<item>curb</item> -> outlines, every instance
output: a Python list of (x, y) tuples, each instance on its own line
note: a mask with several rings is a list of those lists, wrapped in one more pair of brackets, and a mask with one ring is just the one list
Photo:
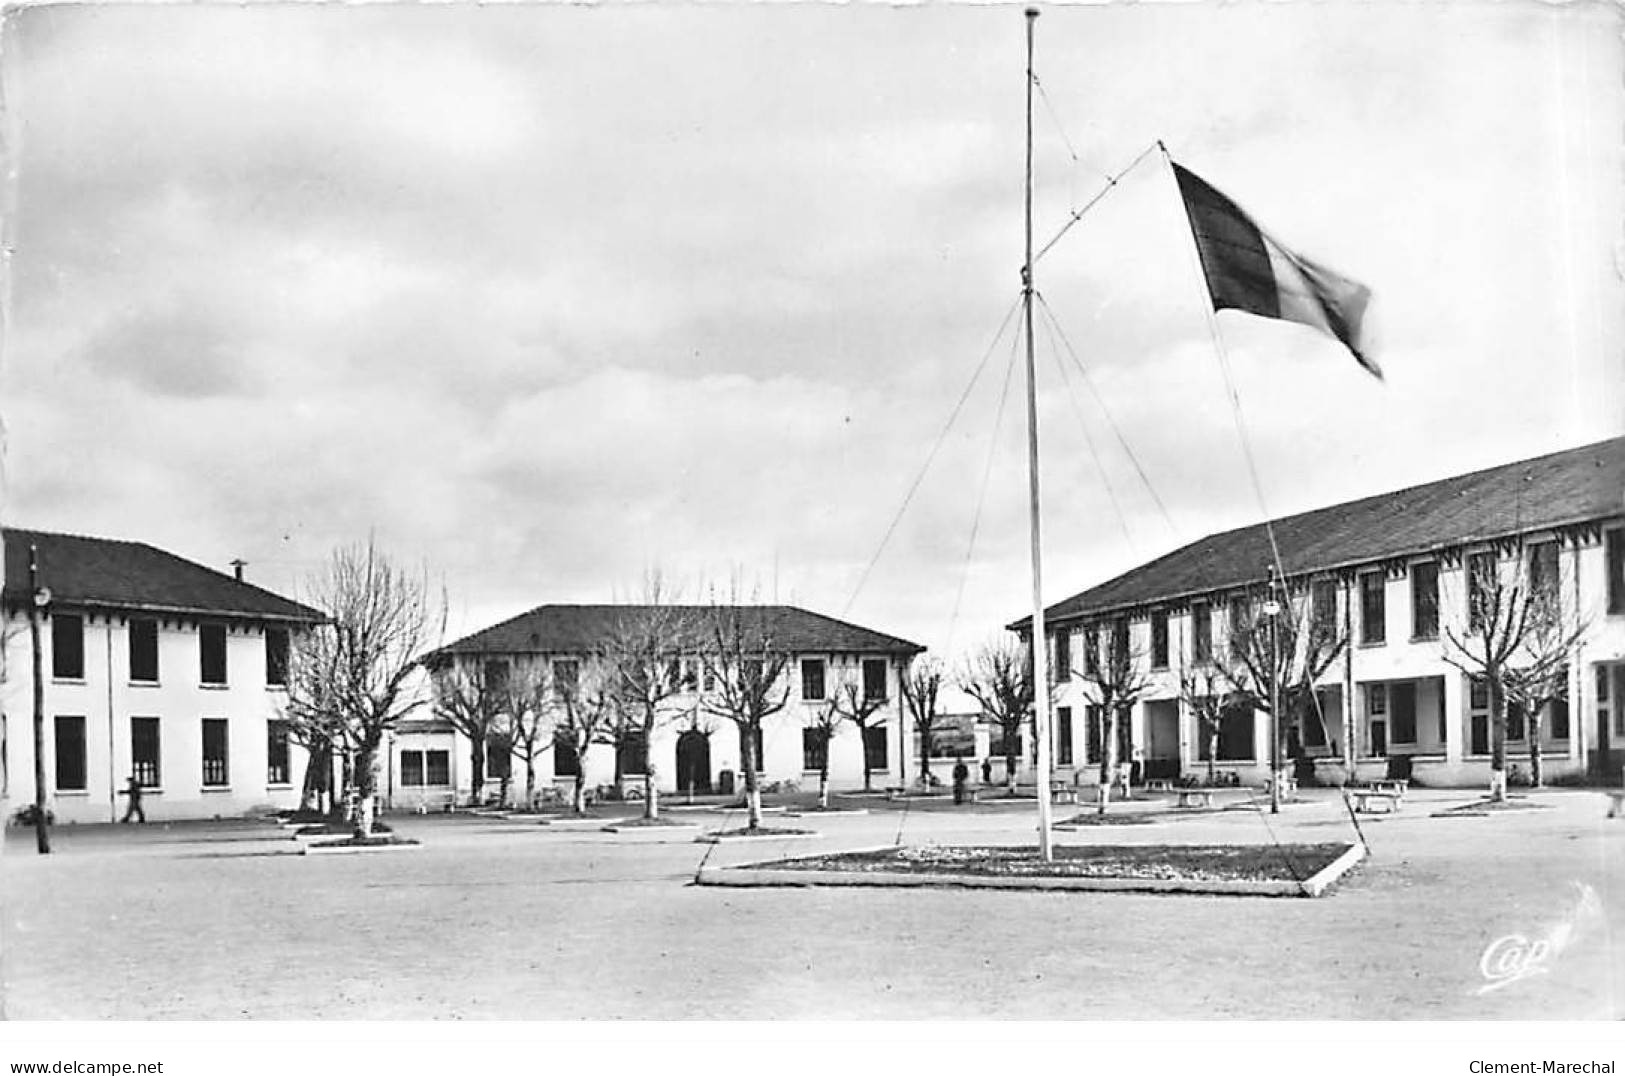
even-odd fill
[(786, 833), (766, 833), (753, 836), (739, 835), (719, 836), (713, 833), (706, 833), (694, 838), (694, 842), (712, 844), (759, 843), (774, 841), (814, 839), (823, 836), (816, 832), (790, 834)]
[(302, 855), (331, 855), (362, 854), (384, 852), (413, 851), (421, 849), (423, 845), (416, 843), (390, 843), (384, 844), (353, 846), (349, 845), (325, 846), (315, 845), (304, 845), (301, 850)]

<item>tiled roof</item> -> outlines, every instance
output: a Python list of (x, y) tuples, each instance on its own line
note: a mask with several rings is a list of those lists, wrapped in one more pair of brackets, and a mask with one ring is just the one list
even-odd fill
[(28, 601), (29, 546), (37, 548), (39, 582), (51, 592), (53, 604), (301, 622), (313, 622), (322, 618), (314, 609), (141, 542), (4, 528), (5, 569), (4, 602), (11, 607)]
[[(613, 603), (609, 605), (544, 605), (445, 646), (441, 653), (586, 653), (613, 633), (624, 618), (648, 607)], [(767, 606), (740, 606), (748, 626), (762, 631), (776, 645), (795, 653), (870, 653), (915, 654), (925, 649), (915, 643), (791, 606), (771, 605)], [(672, 606), (674, 612), (697, 619), (710, 611), (711, 606)]]
[[(1286, 577), (1425, 553), (1484, 540), (1625, 516), (1625, 441), (1624, 437), (1274, 520), (1274, 529)], [(1265, 582), (1271, 557), (1266, 527), (1261, 523), (1200, 540), (1049, 607), (1045, 620), (1080, 617)], [(1010, 626), (1028, 626), (1029, 617)]]

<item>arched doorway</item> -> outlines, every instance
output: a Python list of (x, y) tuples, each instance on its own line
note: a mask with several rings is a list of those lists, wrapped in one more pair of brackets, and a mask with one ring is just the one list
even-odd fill
[(709, 738), (706, 732), (690, 728), (679, 735), (676, 746), (676, 789), (682, 793), (709, 793), (711, 789), (711, 768)]

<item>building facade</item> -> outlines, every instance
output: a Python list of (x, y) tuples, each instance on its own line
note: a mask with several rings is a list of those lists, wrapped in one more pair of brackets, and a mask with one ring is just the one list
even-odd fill
[[(1247, 784), (1268, 778), (1273, 725), (1264, 711), (1235, 705), (1223, 713), (1216, 749), (1191, 703), (1204, 674), (1212, 674), (1264, 605), (1327, 627), (1347, 643), (1317, 678), (1311, 714), (1282, 730), (1286, 763), (1313, 758), (1316, 776), (1329, 781), (1399, 774), (1440, 785), (1476, 785), (1488, 782), (1491, 745), (1488, 696), (1482, 681), (1448, 659), (1460, 656), (1454, 639), (1474, 638), (1471, 592), (1491, 568), (1555, 596), (1565, 622), (1580, 633), (1562, 665), (1567, 696), (1543, 707), (1538, 744), (1546, 777), (1618, 779), (1625, 756), (1625, 437), (1273, 521), (1281, 569), (1277, 580), (1270, 534), (1263, 524), (1211, 536), (1056, 604), (1045, 615), (1054, 677), (1055, 751), (1062, 773), (1092, 783), (1103, 751), (1098, 689), (1082, 673), (1120, 647), (1135, 663), (1146, 684), (1120, 731), (1120, 757), (1144, 777), (1203, 777), (1210, 766)], [(1527, 771), (1533, 723), (1513, 706), (1508, 719), (1507, 764)], [(1011, 626), (1030, 637), (1030, 621)]]
[[(858, 788), (867, 780), (878, 788), (901, 781), (906, 763), (901, 677), (921, 645), (790, 606), (748, 606), (738, 611), (788, 657), (782, 689), (788, 691), (785, 706), (764, 721), (758, 755), (761, 782), (817, 784), (821, 740), (812, 726), (848, 685), (876, 708), (867, 731), (842, 721), (828, 743), (828, 768), (833, 788)], [(594, 744), (582, 760), (563, 742), (553, 741), (535, 760), (538, 788), (552, 787), (567, 793), (580, 771), (589, 787), (640, 783), (650, 766), (661, 792), (703, 794), (738, 787), (743, 754), (738, 726), (708, 710), (703, 631), (680, 662), (682, 690), (662, 704), (663, 717), (648, 743)], [(480, 677), (513, 677), (542, 665), (555, 684), (571, 682), (625, 620), (642, 607), (626, 605), (545, 605), (441, 648), (430, 664)], [(473, 789), (471, 743), (446, 720), (426, 717), (403, 723), (392, 737), (387, 788), (389, 803), (398, 808), (494, 800), (508, 771), (510, 799), (519, 799), (526, 783), (522, 763), (505, 757), (502, 748), (488, 752), (483, 788)], [(705, 617), (710, 607), (674, 607), (689, 622)]]
[[(260, 808), (295, 806), (304, 758), (280, 721), (292, 637), (320, 620), (314, 610), (243, 581), (240, 576), (215, 571), (143, 543), (6, 528), (4, 537), (3, 670), (0, 685), (0, 754), (8, 812), (35, 801), (34, 650), (30, 619), (37, 623), (43, 700), (42, 742), (47, 804), (58, 822), (110, 822), (124, 816), (128, 779), (140, 780), (148, 820), (229, 817)], [(31, 560), (38, 585), (30, 588)]]

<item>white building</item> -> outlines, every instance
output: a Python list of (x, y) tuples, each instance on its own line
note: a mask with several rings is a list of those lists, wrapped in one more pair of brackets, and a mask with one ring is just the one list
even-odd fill
[[(43, 758), (48, 806), (58, 822), (108, 822), (124, 815), (126, 782), (133, 776), (144, 786), (143, 805), (149, 820), (226, 817), (266, 806), (295, 806), (304, 759), (278, 719), (286, 681), (290, 636), (320, 619), (313, 610), (241, 580), (207, 568), (143, 543), (6, 528), (4, 534), (3, 666), (0, 683), (0, 759), (8, 814), (35, 801), (32, 615), (37, 619), (43, 690)], [(37, 595), (30, 590), (30, 557), (37, 566)]]
[[(840, 684), (856, 684), (866, 698), (880, 702), (867, 736), (843, 722), (828, 746), (832, 788), (858, 788), (868, 779), (876, 788), (900, 782), (906, 771), (901, 675), (922, 646), (792, 606), (752, 606), (742, 609), (779, 651), (789, 654), (787, 705), (765, 721), (760, 748), (762, 782), (817, 783), (817, 737), (808, 727), (817, 713), (830, 707)], [(740, 734), (730, 721), (705, 713), (699, 655), (695, 653), (687, 682), (693, 686), (666, 705), (668, 715), (648, 744), (598, 745), (587, 751), (585, 779), (589, 787), (613, 784), (618, 770), (623, 778), (641, 777), (652, 764), (658, 788), (665, 792), (712, 792), (737, 781), (741, 768)], [(626, 605), (545, 605), (441, 648), (434, 658), (482, 676), (510, 674), (531, 663), (545, 663), (558, 680), (572, 679), (583, 662), (609, 639), (619, 621), (640, 608)], [(443, 720), (423, 718), (404, 723), (393, 736), (387, 785), (388, 799), (397, 808), (495, 795), (502, 760), (487, 768), (484, 790), (471, 789), (471, 744)], [(580, 762), (564, 743), (556, 743), (538, 758), (537, 787), (552, 785), (565, 792), (573, 785)], [(690, 619), (703, 616), (709, 607), (691, 606), (677, 609)], [(522, 765), (514, 764), (514, 795), (523, 789)]]
[[(1490, 733), (1484, 689), (1445, 659), (1446, 635), (1466, 626), (1468, 566), (1484, 558), (1526, 557), (1528, 569), (1556, 586), (1569, 615), (1588, 625), (1567, 666), (1568, 696), (1544, 716), (1541, 750), (1546, 778), (1584, 775), (1617, 780), (1625, 754), (1625, 437), (1273, 521), (1287, 588), (1347, 632), (1348, 648), (1316, 682), (1321, 719), (1283, 733), (1298, 753), (1322, 760), (1316, 775), (1338, 781), (1351, 767), (1361, 778), (1396, 771), (1441, 785), (1479, 785), (1488, 781)], [(1122, 739), (1145, 778), (1198, 775), (1207, 769), (1208, 738), (1181, 696), (1180, 669), (1200, 667), (1227, 642), (1228, 626), (1267, 594), (1272, 552), (1263, 524), (1211, 536), (1058, 603), (1045, 612), (1056, 680), (1055, 755), (1062, 773), (1093, 781), (1102, 737), (1092, 691), (1074, 674), (1114, 631), (1149, 669), (1149, 688), (1135, 705)], [(1253, 784), (1268, 775), (1271, 732), (1264, 714), (1240, 707), (1226, 716), (1217, 754), (1217, 767)], [(1528, 723), (1515, 713), (1509, 723), (1508, 762), (1527, 769)]]

